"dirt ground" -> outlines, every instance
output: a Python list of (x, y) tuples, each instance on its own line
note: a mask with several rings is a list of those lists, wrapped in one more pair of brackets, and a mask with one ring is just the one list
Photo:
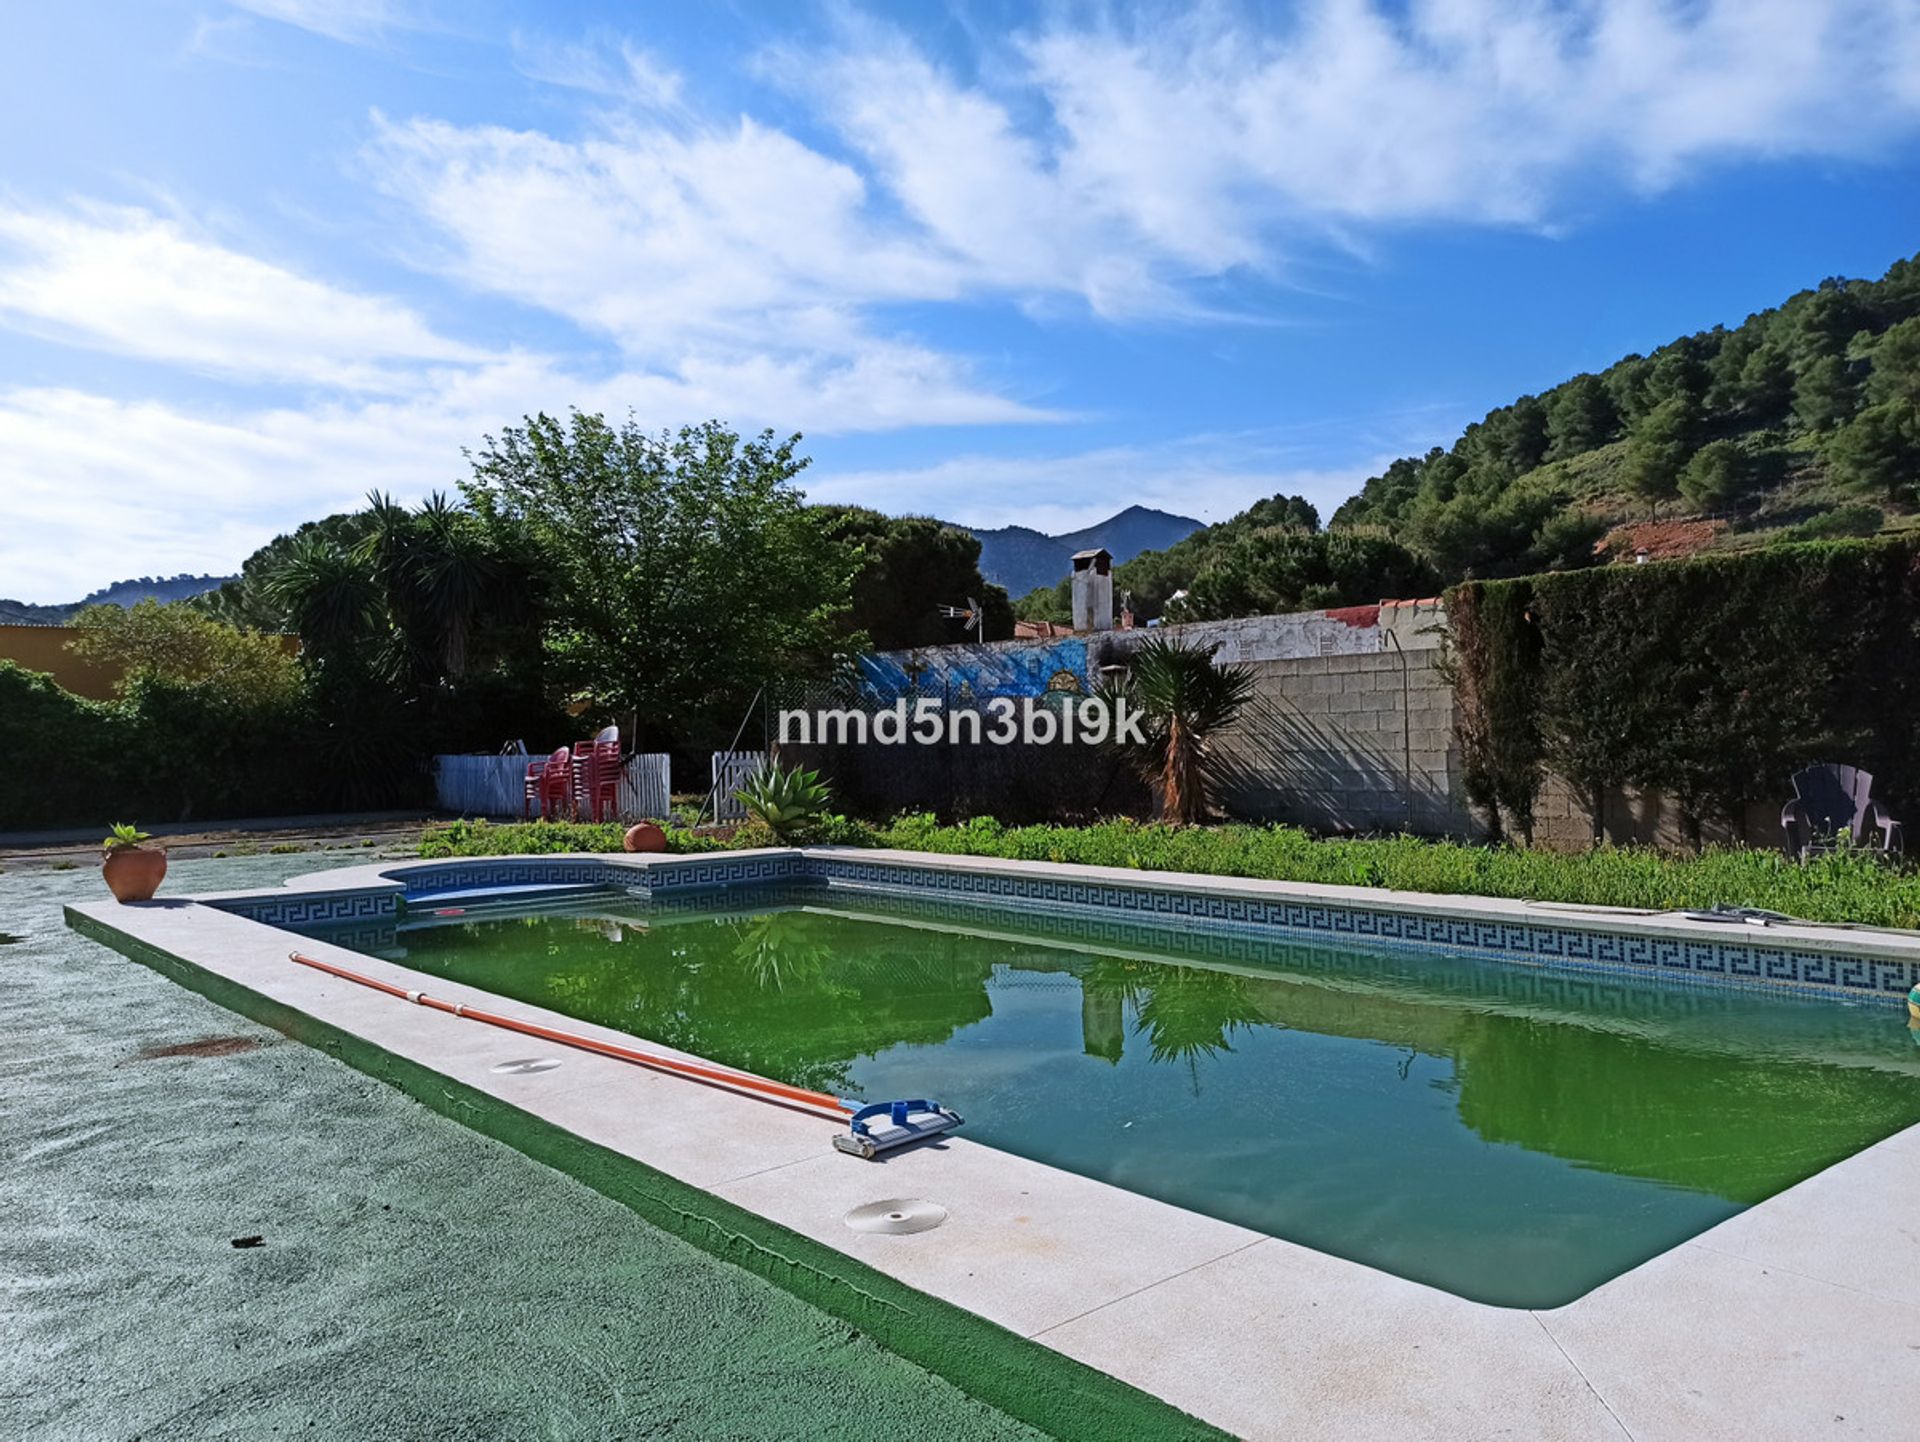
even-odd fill
[[(150, 828), (173, 862), (301, 853), (365, 852), (358, 860), (411, 853), (421, 833), (434, 818), (416, 813), (382, 813), (363, 816), (320, 816), (272, 819), (256, 822)], [(94, 832), (0, 833), (0, 872), (45, 869), (68, 870), (98, 867), (104, 828)], [(346, 864), (346, 859), (337, 856), (319, 864)]]

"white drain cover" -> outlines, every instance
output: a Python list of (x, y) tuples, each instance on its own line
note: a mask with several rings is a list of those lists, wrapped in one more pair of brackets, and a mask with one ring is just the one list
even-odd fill
[(949, 1216), (945, 1208), (924, 1199), (886, 1199), (862, 1205), (849, 1211), (844, 1218), (847, 1227), (860, 1232), (899, 1235), (923, 1232), (940, 1226)]
[(532, 1074), (548, 1071), (559, 1067), (562, 1063), (558, 1058), (544, 1057), (513, 1060), (500, 1063), (491, 1068), (492, 1073), (505, 1075), (514, 1074)]

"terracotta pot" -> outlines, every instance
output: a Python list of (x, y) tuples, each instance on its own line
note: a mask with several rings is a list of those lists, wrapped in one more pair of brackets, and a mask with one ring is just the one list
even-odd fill
[(662, 828), (651, 822), (639, 822), (625, 832), (623, 844), (626, 852), (664, 852), (667, 848), (667, 838)]
[(103, 862), (103, 877), (118, 902), (124, 903), (150, 900), (154, 896), (167, 871), (167, 856), (163, 850), (134, 847), (116, 847), (108, 852)]

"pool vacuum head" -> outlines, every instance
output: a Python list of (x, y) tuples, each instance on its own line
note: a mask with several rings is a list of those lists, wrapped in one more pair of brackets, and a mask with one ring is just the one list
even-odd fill
[(920, 1140), (953, 1130), (962, 1124), (962, 1118), (956, 1113), (926, 1099), (878, 1103), (860, 1107), (852, 1116), (848, 1133), (834, 1136), (833, 1145), (841, 1151), (868, 1159)]

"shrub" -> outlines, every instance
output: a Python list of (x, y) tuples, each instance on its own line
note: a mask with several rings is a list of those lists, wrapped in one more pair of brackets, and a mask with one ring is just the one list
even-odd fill
[(1675, 798), (1693, 820), (1714, 813), (1739, 822), (1748, 803), (1783, 796), (1791, 772), (1812, 761), (1846, 760), (1869, 768), (1899, 807), (1916, 795), (1915, 753), (1920, 734), (1920, 545), (1906, 540), (1790, 545), (1747, 553), (1532, 577), (1511, 584), (1467, 583), (1448, 592), (1452, 656), (1461, 703), (1456, 724), (1469, 793), (1480, 806), (1503, 806), (1524, 819), (1547, 768), (1563, 776), (1595, 805), (1611, 789), (1630, 785), (1655, 789)]
[[(1241, 825), (1197, 827), (1115, 820), (1084, 826), (1005, 826), (990, 817), (947, 826), (925, 813), (904, 815), (876, 828), (831, 818), (843, 830), (838, 842), (935, 853), (1396, 889), (1405, 891), (1666, 910), (1707, 908), (1719, 904), (1762, 907), (1817, 922), (1920, 927), (1920, 873), (1892, 869), (1868, 853), (1842, 851), (1802, 865), (1773, 852), (1717, 848), (1679, 859), (1641, 848), (1602, 847), (1572, 856), (1500, 846), (1486, 847), (1416, 838), (1318, 839), (1292, 827)], [(481, 855), (569, 849), (618, 850), (617, 830), (538, 823), (506, 826), (459, 822), (429, 832), (422, 842), (422, 855)], [(670, 832), (673, 850), (716, 850), (729, 843)], [(731, 845), (766, 845), (768, 836), (743, 827)]]

